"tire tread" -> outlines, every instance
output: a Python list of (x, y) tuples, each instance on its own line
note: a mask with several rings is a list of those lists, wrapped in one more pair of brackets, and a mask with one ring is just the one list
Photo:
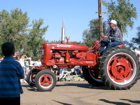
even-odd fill
[[(116, 90), (125, 90), (129, 89), (136, 83), (139, 78), (140, 74), (140, 69), (139, 71), (140, 67), (139, 64), (137, 63), (139, 63), (137, 59), (137, 56), (135, 56), (136, 54), (133, 52), (129, 50), (131, 49), (129, 49), (125, 47), (115, 47), (111, 49), (106, 52), (103, 56), (100, 62), (100, 67), (99, 65), (100, 70), (100, 74), (103, 82), (104, 82), (105, 85), (111, 89)], [(109, 80), (105, 70), (106, 65), (105, 64), (109, 58), (107, 57), (111, 56), (111, 54), (116, 52), (119, 51), (121, 50), (122, 51), (129, 51), (129, 52), (131, 55), (135, 55), (133, 57), (133, 58), (136, 62), (136, 64), (138, 71), (137, 69), (138, 75), (135, 80), (134, 82), (129, 85), (125, 87), (120, 86), (116, 85), (114, 85), (114, 84), (109, 81), (111, 80)]]

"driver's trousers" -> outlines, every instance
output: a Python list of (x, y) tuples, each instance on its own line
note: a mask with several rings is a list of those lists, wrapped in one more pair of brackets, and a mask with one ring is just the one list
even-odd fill
[(113, 47), (117, 46), (122, 44), (122, 42), (116, 41), (112, 42), (106, 41), (101, 41), (100, 53), (102, 56), (105, 52)]

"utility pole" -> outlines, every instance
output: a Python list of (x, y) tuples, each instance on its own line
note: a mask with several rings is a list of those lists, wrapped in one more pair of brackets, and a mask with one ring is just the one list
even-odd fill
[(102, 0), (98, 0), (98, 10), (99, 22), (99, 35), (103, 35), (103, 29), (102, 16)]

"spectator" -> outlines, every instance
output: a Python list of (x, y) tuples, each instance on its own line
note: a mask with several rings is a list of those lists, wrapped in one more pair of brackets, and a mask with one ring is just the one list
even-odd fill
[(56, 66), (58, 65), (54, 65), (52, 69), (55, 75), (56, 74), (57, 76), (59, 68)]
[(63, 68), (62, 68), (60, 69), (59, 70), (59, 79), (57, 80), (61, 81), (64, 75), (64, 71), (68, 70)]
[(72, 72), (71, 69), (67, 68), (68, 69), (64, 68), (60, 68), (62, 69), (59, 69), (59, 76), (58, 81), (68, 80), (69, 82), (72, 78), (70, 76)]
[(42, 65), (40, 59), (39, 59), (34, 63), (32, 64), (35, 66), (41, 66)]
[(34, 60), (33, 62), (31, 58), (28, 58), (30, 62), (29, 61), (30, 64), (29, 66), (31, 71), (33, 69), (35, 68), (34, 63), (35, 65)]
[(20, 56), (16, 56), (15, 58), (16, 62), (17, 60), (20, 64), (19, 60), (20, 62)]
[(21, 55), (20, 58), (19, 63), (20, 61), (20, 63), (24, 70), (25, 68), (25, 55)]
[(75, 66), (74, 68), (74, 72), (77, 76), (77, 74), (82, 74), (83, 72), (80, 66)]
[(5, 56), (3, 61), (0, 64), (0, 103), (6, 105), (20, 105), (20, 94), (24, 93), (23, 92), (20, 82), (20, 78), (24, 78), (24, 73), (23, 69), (20, 64), (19, 62), (15, 61), (15, 59), (13, 57), (15, 50), (14, 44), (10, 42), (5, 42), (1, 47), (3, 55)]
[(27, 76), (31, 69), (30, 70), (31, 66), (31, 59), (27, 59), (25, 62), (25, 80)]
[[(27, 56), (25, 55), (21, 55), (19, 61), (19, 62), (21, 65), (24, 71), (24, 78), (25, 76), (25, 61), (27, 58)], [(20, 82), (26, 83), (25, 78), (20, 80), (22, 81)]]

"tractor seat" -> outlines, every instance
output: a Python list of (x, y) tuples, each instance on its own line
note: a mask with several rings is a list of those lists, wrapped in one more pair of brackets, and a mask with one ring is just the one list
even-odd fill
[(123, 42), (122, 44), (117, 46), (118, 47), (125, 47), (125, 44)]

